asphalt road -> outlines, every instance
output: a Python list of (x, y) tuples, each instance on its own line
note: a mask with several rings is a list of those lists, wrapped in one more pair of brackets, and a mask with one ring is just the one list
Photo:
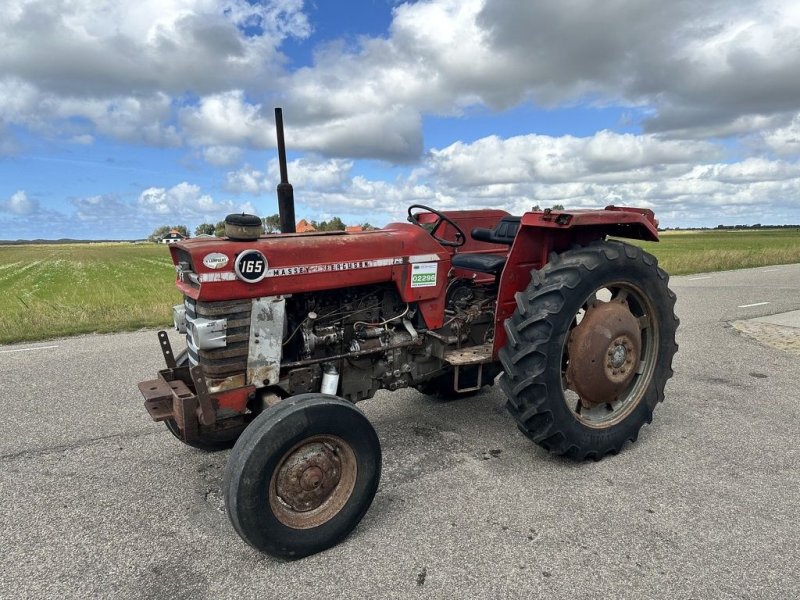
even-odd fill
[(673, 278), (681, 321), (675, 375), (651, 426), (620, 454), (597, 463), (577, 464), (550, 456), (522, 436), (504, 411), (502, 391), (494, 388), (468, 399), (442, 404), (411, 390), (380, 395), (360, 405), (374, 423), (383, 445), (384, 467), (380, 490), (364, 521), (344, 543), (326, 552), (297, 562), (283, 562), (258, 554), (237, 537), (225, 516), (219, 488), (228, 452), (208, 454), (180, 445), (162, 426), (148, 420), (135, 383), (153, 377), (162, 361), (154, 332), (82, 337), (0, 348), (0, 598), (538, 598), (800, 598), (800, 452), (797, 447), (800, 358), (737, 333), (727, 322), (800, 309), (800, 265)]

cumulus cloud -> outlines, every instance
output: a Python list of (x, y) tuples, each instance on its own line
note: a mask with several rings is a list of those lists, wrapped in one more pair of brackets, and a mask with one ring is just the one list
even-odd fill
[(181, 109), (179, 116), (183, 129), (192, 144), (199, 145), (250, 145), (262, 148), (274, 144), (274, 125), (265, 115), (261, 105), (248, 102), (240, 89), (201, 98), (197, 105)]
[(202, 154), (205, 161), (215, 166), (229, 166), (238, 162), (242, 154), (242, 149), (235, 146), (210, 146), (203, 149)]
[[(518, 213), (533, 204), (595, 207), (611, 203), (645, 205), (667, 212), (663, 219), (706, 221), (762, 205), (769, 211), (762, 220), (795, 214), (800, 136), (800, 6), (791, 0), (647, 0), (520, 2), (513, 0), (423, 0), (395, 5), (386, 35), (331, 41), (315, 48), (311, 65), (295, 69), (282, 53), (286, 40), (308, 40), (312, 30), (301, 0), (147, 0), (134, 4), (111, 0), (100, 11), (92, 0), (9, 0), (0, 17), (0, 155), (13, 155), (26, 133), (70, 141), (72, 150), (103, 137), (156, 147), (188, 147), (190, 154), (226, 171), (224, 186), (229, 195), (272, 194), (277, 180), (276, 161), (255, 168), (246, 150), (274, 147), (273, 105), (286, 106), (288, 148), (307, 155), (291, 162), (290, 173), (300, 201), (311, 210), (369, 211), (371, 221), (402, 216), (406, 203), (421, 202), (445, 208), (499, 205)], [(621, 107), (632, 115), (625, 127), (638, 133), (602, 131), (584, 137), (525, 134), (505, 138), (493, 136), (424, 151), (423, 124), (429, 115), (469, 118), (474, 106), (500, 112), (518, 105), (545, 107)], [(158, 218), (213, 218), (243, 207), (186, 182), (173, 186), (153, 185), (132, 200), (115, 192), (71, 201), (81, 220), (106, 212)], [(376, 159), (407, 166), (405, 176), (389, 182), (354, 174), (358, 159)], [(5, 200), (0, 207), (6, 217), (37, 203)], [(531, 132), (518, 122), (516, 131)]]
[(618, 134), (610, 131), (602, 131), (590, 137), (528, 135), (502, 139), (492, 135), (469, 144), (458, 142), (444, 149), (431, 151), (430, 163), (436, 176), (465, 186), (513, 183), (524, 181), (555, 182), (566, 182), (589, 178), (626, 181), (651, 176), (654, 169), (662, 170), (674, 165), (691, 164), (716, 158), (721, 154), (719, 148), (705, 142), (661, 140), (651, 135)]
[[(352, 161), (340, 159), (325, 159), (315, 156), (309, 156), (287, 162), (287, 169), (293, 186), (299, 190), (313, 190), (322, 192), (327, 191), (342, 190), (351, 178)], [(267, 192), (274, 192), (280, 179), (279, 166), (276, 158), (269, 162), (265, 171), (261, 171), (249, 165), (235, 171), (228, 172), (226, 179), (226, 189), (231, 192), (246, 193), (257, 195)]]
[[(403, 163), (418, 158), (422, 151), (423, 144), (420, 114), (414, 110), (397, 107), (388, 108), (382, 111), (358, 112), (353, 106), (353, 113), (339, 117), (330, 116), (321, 120), (304, 121), (303, 111), (290, 109), (291, 121), (286, 128), (286, 143), (292, 150), (317, 152), (330, 156), (354, 158), (374, 158)], [(221, 145), (261, 148), (276, 147), (273, 108), (248, 99), (241, 89), (201, 98), (195, 103), (179, 110), (179, 122), (189, 143), (198, 146)]]
[[(211, 0), (146, 0), (133, 4), (119, 0), (104, 3), (101, 11), (92, 0), (12, 0), (4, 5), (0, 21), (0, 121), (20, 125), (42, 134), (72, 138), (98, 134), (126, 141), (158, 146), (175, 146), (182, 143), (184, 134), (174, 126), (179, 108), (192, 98), (210, 98), (208, 102), (245, 87), (266, 94), (279, 79), (284, 59), (277, 48), (289, 37), (306, 38), (312, 30), (302, 10), (302, 0), (271, 0), (263, 2), (228, 0), (222, 4)], [(223, 130), (215, 130), (209, 145), (225, 144)], [(240, 129), (251, 124), (243, 114), (233, 116)], [(198, 134), (190, 121), (188, 135), (193, 138)], [(248, 144), (254, 140), (236, 138), (237, 143)], [(208, 103), (199, 102), (201, 116)]]
[[(334, 43), (318, 52), (315, 65), (292, 74), (287, 87), (290, 106), (306, 120), (328, 122), (349, 118), (359, 110), (383, 115), (400, 105), (419, 114), (460, 114), (465, 107), (481, 105), (502, 109), (526, 102), (552, 107), (575, 103), (628, 105), (647, 109), (646, 130), (687, 138), (736, 136), (748, 133), (791, 117), (800, 96), (800, 80), (794, 75), (800, 67), (800, 17), (795, 2), (780, 0), (749, 2), (678, 0), (669, 3), (658, 0), (573, 0), (558, 3), (520, 2), (513, 0), (429, 0), (397, 6), (388, 37), (363, 39), (357, 47)], [(413, 156), (413, 145), (408, 147), (406, 157)]]
[(4, 202), (0, 203), (0, 209), (15, 216), (28, 216), (38, 211), (39, 207), (38, 201), (28, 197), (27, 193), (23, 190), (17, 190), (10, 198)]
[(360, 38), (350, 43), (335, 40), (316, 49), (314, 64), (290, 72), (280, 47), (289, 38), (305, 40), (312, 31), (301, 0), (247, 1), (184, 0), (105, 3), (101, 12), (91, 0), (12, 0), (0, 16), (0, 74), (0, 119), (71, 138), (97, 134), (159, 146), (194, 145), (212, 165), (232, 164), (233, 151), (224, 155), (219, 148), (264, 148), (273, 146), (272, 104), (282, 102), (291, 116), (291, 147), (342, 158), (376, 158), (398, 163), (418, 161), (423, 148), (423, 115), (458, 115), (471, 106), (486, 106), (500, 110), (525, 102), (554, 108), (566, 104), (624, 105), (643, 109), (645, 130), (678, 139), (742, 136), (774, 129), (766, 143), (783, 154), (795, 147), (782, 141), (782, 127), (791, 138), (800, 92), (800, 9), (791, 0), (711, 0), (702, 3), (695, 0), (573, 0), (551, 3), (504, 0), (424, 0), (395, 6), (387, 36)]
[(796, 114), (789, 123), (784, 126), (764, 131), (762, 135), (763, 140), (768, 147), (777, 154), (783, 156), (800, 155), (800, 114)]
[[(330, 213), (337, 210), (355, 214), (368, 209), (371, 223), (403, 219), (408, 204), (421, 203), (442, 209), (501, 208), (518, 215), (536, 205), (544, 207), (560, 204), (572, 209), (599, 208), (612, 204), (654, 208), (664, 226), (694, 225), (714, 226), (721, 223), (758, 220), (763, 223), (798, 222), (797, 199), (800, 195), (800, 162), (751, 157), (734, 162), (719, 162), (723, 157), (718, 147), (704, 142), (664, 140), (652, 135), (615, 134), (604, 131), (588, 137), (519, 136), (505, 139), (493, 136), (432, 150), (419, 168), (392, 182), (370, 180), (362, 176), (346, 177), (319, 186), (309, 177), (303, 186), (295, 185), (295, 196), (311, 209)], [(251, 168), (228, 175), (251, 183), (259, 193), (273, 187), (267, 175)], [(753, 206), (761, 207), (757, 220), (753, 218)], [(341, 175), (331, 164), (326, 166)]]
[[(69, 215), (50, 210), (41, 209), (40, 213), (54, 224), (48, 230), (58, 229), (58, 222), (70, 221), (69, 236), (95, 239), (144, 237), (157, 227), (169, 224), (185, 224), (192, 228), (202, 222), (217, 222), (230, 213), (237, 212), (257, 213), (257, 209), (249, 202), (239, 202), (227, 199), (219, 200), (204, 192), (200, 186), (186, 182), (182, 182), (172, 187), (150, 187), (143, 190), (134, 198), (124, 198), (114, 193), (69, 198), (69, 204), (74, 212)], [(33, 226), (21, 215), (11, 215), (13, 219), (7, 219), (20, 237), (42, 237), (41, 225)]]
[(167, 217), (175, 217), (185, 219), (220, 220), (226, 213), (237, 212), (255, 212), (255, 208), (249, 203), (239, 203), (229, 200), (217, 201), (210, 194), (204, 193), (198, 185), (182, 182), (170, 188), (160, 187), (150, 187), (141, 192), (136, 202), (136, 208), (140, 213), (151, 216), (155, 215), (160, 218)]
[(134, 4), (121, 0), (104, 1), (101, 11), (93, 0), (8, 0), (0, 17), (0, 35), (4, 50), (0, 58), (0, 72), (27, 81), (38, 89), (70, 97), (118, 96), (132, 92), (147, 94), (158, 92), (180, 94), (188, 90), (204, 93), (226, 90), (273, 76), (279, 59), (276, 48), (289, 36), (304, 38), (310, 34), (310, 26), (302, 11), (302, 0), (274, 0), (265, 2), (194, 0), (143, 0)]

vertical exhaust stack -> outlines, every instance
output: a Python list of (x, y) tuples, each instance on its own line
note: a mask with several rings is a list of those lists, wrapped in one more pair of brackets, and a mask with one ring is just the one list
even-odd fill
[(277, 187), (277, 193), (281, 233), (296, 233), (293, 189), (292, 185), (288, 182), (287, 167), (283, 125), (282, 110), (280, 107), (275, 107), (275, 117), (280, 174), (281, 180)]

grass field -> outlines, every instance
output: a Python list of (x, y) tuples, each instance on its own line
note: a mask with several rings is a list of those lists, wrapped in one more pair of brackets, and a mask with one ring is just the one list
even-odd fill
[[(171, 306), (181, 301), (174, 285), (175, 274), (166, 247), (153, 244), (87, 243), (77, 244), (0, 246), (0, 344), (23, 341), (30, 341), (89, 332), (107, 332), (166, 326), (171, 323)], [(659, 259), (661, 265), (672, 275), (800, 262), (800, 230), (669, 232), (663, 234), (661, 243), (640, 243)]]
[(0, 343), (34, 340), (91, 332), (105, 332), (162, 326), (171, 321), (171, 306), (180, 302), (180, 296), (174, 286), (175, 272), (166, 247), (153, 244), (108, 243), (96, 244), (78, 244), (0, 246)]
[(658, 257), (660, 265), (672, 275), (678, 275), (755, 267), (767, 265), (796, 263), (800, 262), (800, 229), (774, 229), (770, 230), (694, 231), (665, 232), (661, 234), (661, 241), (657, 243), (640, 243), (643, 248)]

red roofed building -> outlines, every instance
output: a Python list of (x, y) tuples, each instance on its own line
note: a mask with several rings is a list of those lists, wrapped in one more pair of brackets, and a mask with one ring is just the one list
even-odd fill
[(313, 232), (317, 231), (315, 227), (309, 223), (305, 219), (301, 219), (296, 225), (296, 232), (299, 233)]
[(186, 236), (185, 236), (178, 231), (173, 228), (170, 232), (161, 239), (161, 243), (167, 244), (176, 243), (184, 240)]

